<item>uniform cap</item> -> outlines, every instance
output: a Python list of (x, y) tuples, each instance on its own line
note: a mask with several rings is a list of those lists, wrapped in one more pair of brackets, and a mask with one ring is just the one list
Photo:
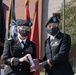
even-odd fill
[(49, 18), (48, 22), (47, 22), (45, 26), (46, 28), (48, 24), (51, 23), (59, 23), (59, 21), (56, 16), (52, 16), (54, 17)]
[(31, 20), (25, 20), (19, 19), (18, 21), (17, 19), (18, 26), (27, 26), (31, 27), (32, 25), (32, 24)]

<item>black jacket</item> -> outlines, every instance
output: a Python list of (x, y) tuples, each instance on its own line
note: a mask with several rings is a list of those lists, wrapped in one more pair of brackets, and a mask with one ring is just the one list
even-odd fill
[[(43, 62), (44, 67), (46, 70), (47, 75), (74, 75), (72, 68), (69, 62), (69, 53), (71, 45), (71, 39), (69, 35), (61, 33), (60, 31), (56, 36), (55, 39), (54, 38), (51, 42), (49, 37), (47, 40), (46, 38), (44, 49), (45, 47), (44, 53), (45, 51), (45, 54), (42, 60)], [(49, 66), (46, 60), (49, 59), (51, 64), (52, 64), (52, 67)], [(49, 43), (49, 48), (47, 48), (47, 43)], [(49, 52), (47, 51), (50, 50)]]
[[(36, 58), (36, 47), (35, 43), (31, 42), (30, 40), (26, 40), (26, 42), (24, 46), (24, 49), (21, 48), (21, 45), (17, 37), (15, 38), (10, 40), (6, 40), (4, 46), (3, 56), (2, 59), (4, 63), (5, 65), (6, 63), (5, 74), (6, 75), (33, 75), (32, 71), (31, 73), (30, 70), (30, 64), (26, 62), (19, 62), (19, 58), (20, 58), (24, 56), (29, 53), (30, 54), (32, 55), (32, 58)], [(13, 59), (12, 63), (11, 60), (11, 59)]]

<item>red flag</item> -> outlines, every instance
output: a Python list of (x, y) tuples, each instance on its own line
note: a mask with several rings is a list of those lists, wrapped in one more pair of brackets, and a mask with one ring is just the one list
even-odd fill
[[(37, 58), (39, 58), (39, 33), (38, 20), (38, 0), (35, 0), (35, 9), (34, 16), (32, 29), (31, 34), (30, 40), (35, 42), (36, 44), (36, 48)], [(35, 75), (39, 75), (39, 72), (36, 72)]]
[[(30, 16), (29, 9), (29, 0), (26, 0), (25, 3), (25, 12), (24, 19), (26, 20), (30, 20)], [(29, 39), (30, 39), (31, 31), (27, 37)]]

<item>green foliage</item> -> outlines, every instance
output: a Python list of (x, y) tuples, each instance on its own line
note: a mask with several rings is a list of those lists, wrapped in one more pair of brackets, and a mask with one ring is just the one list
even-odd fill
[(76, 73), (76, 67), (73, 68), (74, 73)]
[(45, 75), (45, 72), (40, 72), (40, 75)]
[[(76, 45), (76, 0), (71, 0), (70, 2), (66, 3), (65, 8), (65, 33), (68, 33), (71, 37), (71, 42), (72, 40), (71, 46), (72, 44), (71, 48), (75, 47)], [(62, 8), (61, 6), (60, 12), (61, 12), (61, 16), (62, 14), (62, 9), (61, 11)]]

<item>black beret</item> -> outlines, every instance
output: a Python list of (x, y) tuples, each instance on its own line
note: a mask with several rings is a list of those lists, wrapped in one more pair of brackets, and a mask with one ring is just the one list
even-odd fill
[(18, 26), (27, 26), (31, 27), (32, 25), (32, 24), (31, 20), (27, 20), (19, 19), (18, 21), (17, 19)]
[(47, 22), (45, 26), (46, 28), (48, 24), (51, 23), (59, 23), (59, 21), (57, 17), (55, 16), (51, 16), (53, 17), (49, 18), (48, 22)]

